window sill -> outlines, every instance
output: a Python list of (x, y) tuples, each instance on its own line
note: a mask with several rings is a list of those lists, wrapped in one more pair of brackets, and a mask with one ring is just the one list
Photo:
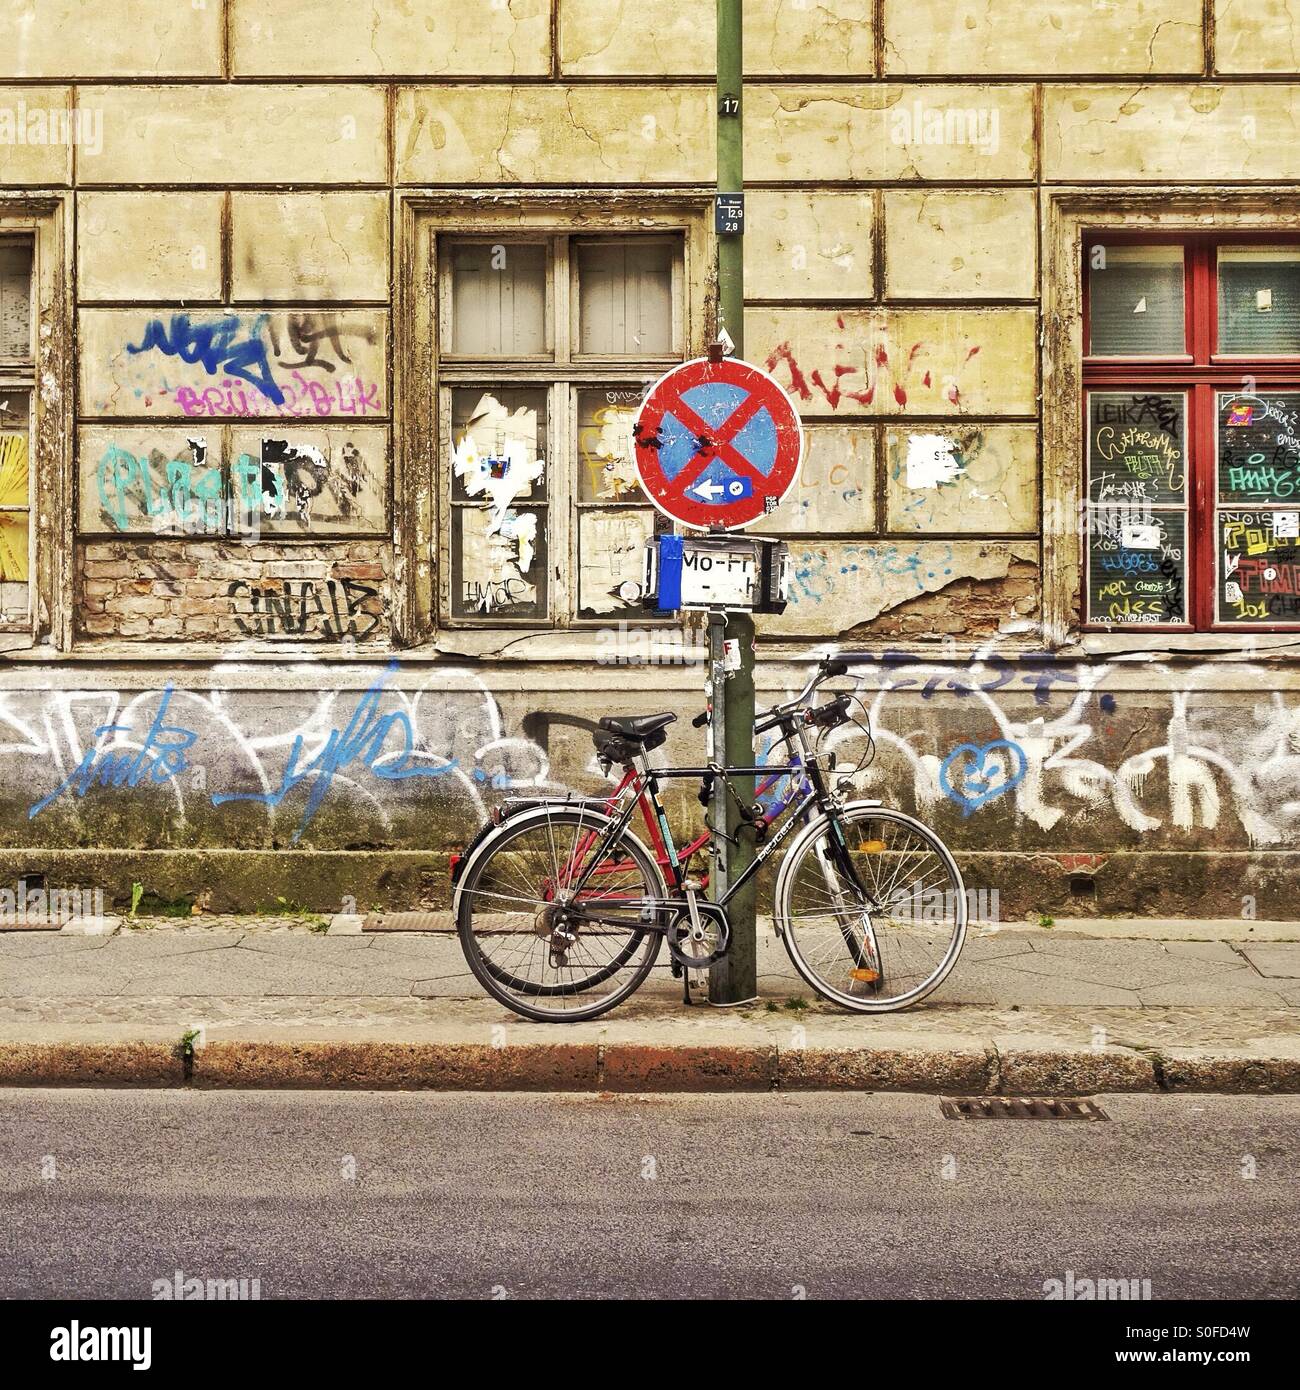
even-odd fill
[(1075, 632), (1060, 649), (1060, 655), (1100, 656), (1135, 660), (1189, 656), (1225, 660), (1278, 660), (1300, 656), (1300, 631), (1290, 633), (1212, 632), (1166, 632), (1162, 634)]

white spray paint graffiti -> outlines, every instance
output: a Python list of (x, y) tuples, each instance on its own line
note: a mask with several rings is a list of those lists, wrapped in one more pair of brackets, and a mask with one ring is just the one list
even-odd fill
[[(1103, 689), (1117, 669), (1113, 664), (1048, 666), (996, 657), (991, 643), (968, 663), (931, 662), (919, 657), (853, 668), (881, 755), (864, 775), (862, 788), (885, 796), (898, 784), (889, 767), (891, 753), (905, 765), (918, 807), (930, 811), (947, 796), (968, 814), (993, 801), (1010, 802), (1017, 814), (1047, 832), (1112, 811), (1127, 828), (1144, 835), (1168, 827), (1181, 831), (1219, 829), (1226, 803), (1252, 846), (1300, 845), (1300, 704), (1289, 704), (1281, 691), (1270, 691), (1256, 698), (1195, 705), (1198, 690), (1221, 692), (1225, 677), (1243, 669), (1207, 663), (1190, 668), (1181, 687), (1164, 697), (1144, 691), (1135, 696), (1145, 707), (1168, 698), (1161, 744), (1129, 755), (1113, 769), (1088, 754), (1098, 717), (1107, 718), (1125, 694)], [(925, 730), (895, 733), (885, 715), (890, 706), (908, 695), (926, 700), (940, 693), (956, 693), (971, 711), (963, 726), (997, 731), (991, 743), (962, 743), (942, 754), (924, 751)], [(831, 748), (857, 735), (848, 725), (827, 741)], [(1036, 695), (1031, 716), (1022, 708), (1032, 686)]]

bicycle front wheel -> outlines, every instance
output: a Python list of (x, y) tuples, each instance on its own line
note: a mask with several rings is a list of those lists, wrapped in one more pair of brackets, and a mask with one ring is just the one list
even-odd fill
[(781, 868), (776, 887), (776, 925), (797, 972), (818, 994), (846, 1008), (865, 1013), (891, 1012), (916, 1003), (937, 988), (955, 964), (964, 943), (968, 908), (961, 874), (949, 850), (932, 830), (901, 812), (868, 803), (849, 804), (838, 815), (818, 817), (794, 842)]
[(558, 806), (541, 806), (511, 818), (481, 844), (464, 867), (457, 893), (457, 926), (466, 960), (485, 990), (521, 1016), (538, 1021), (578, 1021), (593, 1018), (618, 1004), (641, 985), (655, 962), (662, 937), (662, 909), (655, 905), (667, 896), (661, 870), (645, 848), (628, 830), (611, 836), (609, 818), (599, 812)]

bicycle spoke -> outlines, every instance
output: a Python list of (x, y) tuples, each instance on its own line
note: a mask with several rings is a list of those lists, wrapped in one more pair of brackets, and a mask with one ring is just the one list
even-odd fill
[(590, 1016), (615, 1003), (643, 981), (659, 948), (660, 934), (646, 928), (646, 905), (664, 892), (656, 867), (626, 834), (611, 835), (611, 822), (583, 807), (556, 807), (543, 814), (507, 822), (485, 857), (473, 865), (459, 897), (461, 941), (482, 983), (504, 1003), (531, 1018)]
[[(826, 825), (798, 851), (800, 859), (783, 872), (783, 901), (777, 906), (792, 959), (805, 977), (826, 996), (862, 1011), (881, 1011), (901, 1007), (930, 991), (950, 968), (965, 936), (965, 899), (960, 877), (936, 839), (910, 818), (883, 808), (845, 809), (843, 823), (857, 875), (872, 902), (865, 900), (829, 849), (831, 830)], [(879, 979), (866, 978), (859, 969), (865, 945), (874, 940)]]

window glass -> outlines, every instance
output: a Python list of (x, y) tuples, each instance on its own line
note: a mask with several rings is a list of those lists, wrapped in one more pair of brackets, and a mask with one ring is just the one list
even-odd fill
[(0, 387), (0, 620), (9, 621), (26, 615), (28, 603), (30, 507), (29, 420), (30, 393)]
[(648, 611), (644, 599), (646, 546), (655, 534), (670, 529), (665, 518), (651, 507), (585, 508), (580, 511), (578, 545), (579, 571), (579, 616), (583, 618), (644, 616)]
[(577, 393), (578, 413), (579, 500), (584, 503), (646, 501), (636, 472), (632, 429), (643, 396), (636, 388), (581, 389)]
[(1221, 247), (1218, 252), (1218, 351), (1225, 354), (1300, 354), (1300, 251), (1296, 248), (1251, 248)]
[(1216, 566), (1216, 622), (1236, 626), (1254, 626), (1297, 622), (1300, 615), (1300, 392), (1262, 390), (1253, 394), (1217, 393), (1216, 428), (1217, 455)]
[(648, 501), (637, 477), (632, 429), (643, 396), (640, 388), (611, 386), (576, 390), (578, 537), (578, 617), (588, 619), (615, 616), (640, 618), (658, 613), (644, 602), (645, 548), (655, 534), (671, 529), (666, 520)]
[(473, 387), (452, 391), (452, 606), (454, 617), (545, 617), (547, 610), (547, 392), (543, 389), (500, 389)]
[(31, 292), (32, 246), (30, 242), (0, 241), (0, 358), (29, 360), (32, 356), (31, 331)]
[(1184, 258), (1181, 246), (1098, 246), (1093, 247), (1089, 259), (1089, 349), (1092, 356), (1180, 355), (1186, 352), (1184, 302)]
[(1178, 625), (1188, 621), (1187, 454), (1187, 395), (1182, 392), (1089, 391), (1088, 398), (1087, 620), (1102, 625)]
[(578, 350), (584, 354), (646, 357), (673, 352), (672, 292), (674, 251), (671, 243), (631, 238), (616, 242), (576, 242), (575, 249), (578, 283), (580, 333)]
[(455, 243), (450, 250), (452, 289), (452, 353), (468, 356), (538, 356), (546, 354), (546, 248), (540, 244), (504, 243)]

